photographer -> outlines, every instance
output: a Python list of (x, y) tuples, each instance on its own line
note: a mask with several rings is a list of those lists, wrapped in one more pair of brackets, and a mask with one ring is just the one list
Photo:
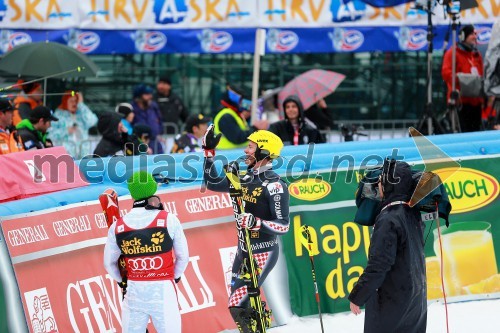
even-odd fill
[(367, 266), (349, 295), (351, 311), (357, 315), (361, 313), (360, 307), (366, 305), (364, 328), (364, 333), (381, 333), (392, 332), (421, 333), (426, 331), (427, 319), (426, 275), (423, 232), (424, 228), (418, 209), (409, 207), (409, 201), (414, 190), (411, 168), (407, 163), (393, 160), (385, 160), (382, 173), (377, 184), (379, 197), (382, 201), (381, 209), (376, 217), (369, 250)]
[[(450, 104), (454, 103), (458, 106), (460, 127), (462, 132), (471, 132), (481, 130), (481, 114), (484, 101), (480, 93), (474, 96), (461, 90), (459, 79), (460, 74), (472, 74), (477, 77), (477, 82), (480, 86), (480, 81), (483, 74), (483, 60), (481, 55), (476, 48), (477, 44), (477, 35), (473, 25), (465, 25), (460, 29), (459, 36), (459, 41), (455, 49), (456, 51), (456, 71), (457, 77), (455, 78), (456, 90), (459, 94), (456, 96), (452, 96), (458, 93), (452, 92), (452, 86), (453, 80), (452, 76), (453, 56), (453, 47), (446, 51), (443, 61), (442, 70), (442, 79), (446, 82), (448, 92), (447, 97)], [(452, 98), (457, 100), (450, 100)]]

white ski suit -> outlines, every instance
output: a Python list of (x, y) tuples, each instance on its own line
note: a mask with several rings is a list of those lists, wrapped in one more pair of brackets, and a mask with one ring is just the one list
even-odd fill
[[(181, 277), (187, 266), (189, 259), (187, 242), (179, 220), (174, 214), (167, 213), (166, 221), (162, 219), (158, 219), (160, 210), (148, 210), (142, 207), (133, 209), (123, 217), (123, 224), (119, 221), (113, 223), (109, 229), (107, 240), (104, 251), (104, 266), (110, 276), (118, 282), (122, 281), (118, 266), (118, 260), (124, 249), (123, 240), (119, 247), (117, 240), (117, 233), (120, 238), (120, 232), (128, 230), (132, 232), (140, 232), (153, 227), (155, 232), (161, 231), (164, 237), (146, 245), (140, 240), (134, 242), (143, 248), (154, 246), (159, 242), (172, 243), (172, 251), (175, 256), (175, 263), (173, 269), (173, 277), (168, 274), (160, 275), (153, 279), (148, 278), (156, 269), (147, 263), (152, 263), (155, 257), (158, 262), (159, 255), (150, 254), (145, 256), (131, 255), (129, 265), (135, 264), (136, 268), (135, 273), (130, 269), (128, 273), (127, 290), (122, 306), (122, 323), (123, 333), (144, 333), (150, 316), (154, 326), (158, 333), (181, 333), (181, 318), (179, 310), (174, 280)], [(128, 248), (129, 254), (134, 250), (134, 245)], [(152, 226), (154, 221), (158, 221), (156, 225)], [(166, 270), (172, 271), (172, 266)], [(162, 262), (166, 261), (164, 256)], [(171, 240), (165, 238), (169, 236)]]

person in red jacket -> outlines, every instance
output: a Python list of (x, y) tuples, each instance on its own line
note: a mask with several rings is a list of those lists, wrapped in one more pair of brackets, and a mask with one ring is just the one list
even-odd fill
[[(476, 48), (477, 44), (477, 35), (473, 25), (465, 25), (460, 29), (459, 36), (459, 41), (456, 47), (456, 73), (468, 73), (483, 76), (483, 60), (481, 55)], [(481, 130), (481, 113), (484, 101), (483, 96), (473, 97), (467, 97), (459, 95), (459, 100), (455, 101), (459, 106), (459, 117), (460, 127), (462, 132), (471, 132)], [(452, 90), (452, 48), (446, 51), (444, 56), (442, 68), (442, 79), (446, 82), (448, 92), (447, 97), (449, 101)], [(460, 85), (458, 79), (456, 79), (456, 89), (460, 95)]]

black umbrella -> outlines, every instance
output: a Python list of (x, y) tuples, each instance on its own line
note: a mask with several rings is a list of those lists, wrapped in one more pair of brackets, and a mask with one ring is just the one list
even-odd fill
[(87, 56), (68, 46), (62, 44), (50, 42), (37, 42), (20, 45), (14, 48), (3, 56), (0, 62), (0, 70), (14, 74), (43, 78), (44, 82), (44, 105), (45, 103), (46, 79), (54, 77), (66, 78), (71, 77), (88, 77), (97, 75), (98, 67)]

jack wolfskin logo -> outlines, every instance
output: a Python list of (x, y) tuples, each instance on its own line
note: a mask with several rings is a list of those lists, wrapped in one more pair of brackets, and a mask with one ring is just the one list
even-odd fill
[(152, 235), (151, 242), (157, 245), (162, 242), (164, 241), (164, 236), (165, 236), (163, 232), (159, 231), (160, 232), (157, 232)]
[(255, 189), (252, 192), (252, 196), (256, 197), (260, 196), (262, 192), (262, 188), (260, 187)]

